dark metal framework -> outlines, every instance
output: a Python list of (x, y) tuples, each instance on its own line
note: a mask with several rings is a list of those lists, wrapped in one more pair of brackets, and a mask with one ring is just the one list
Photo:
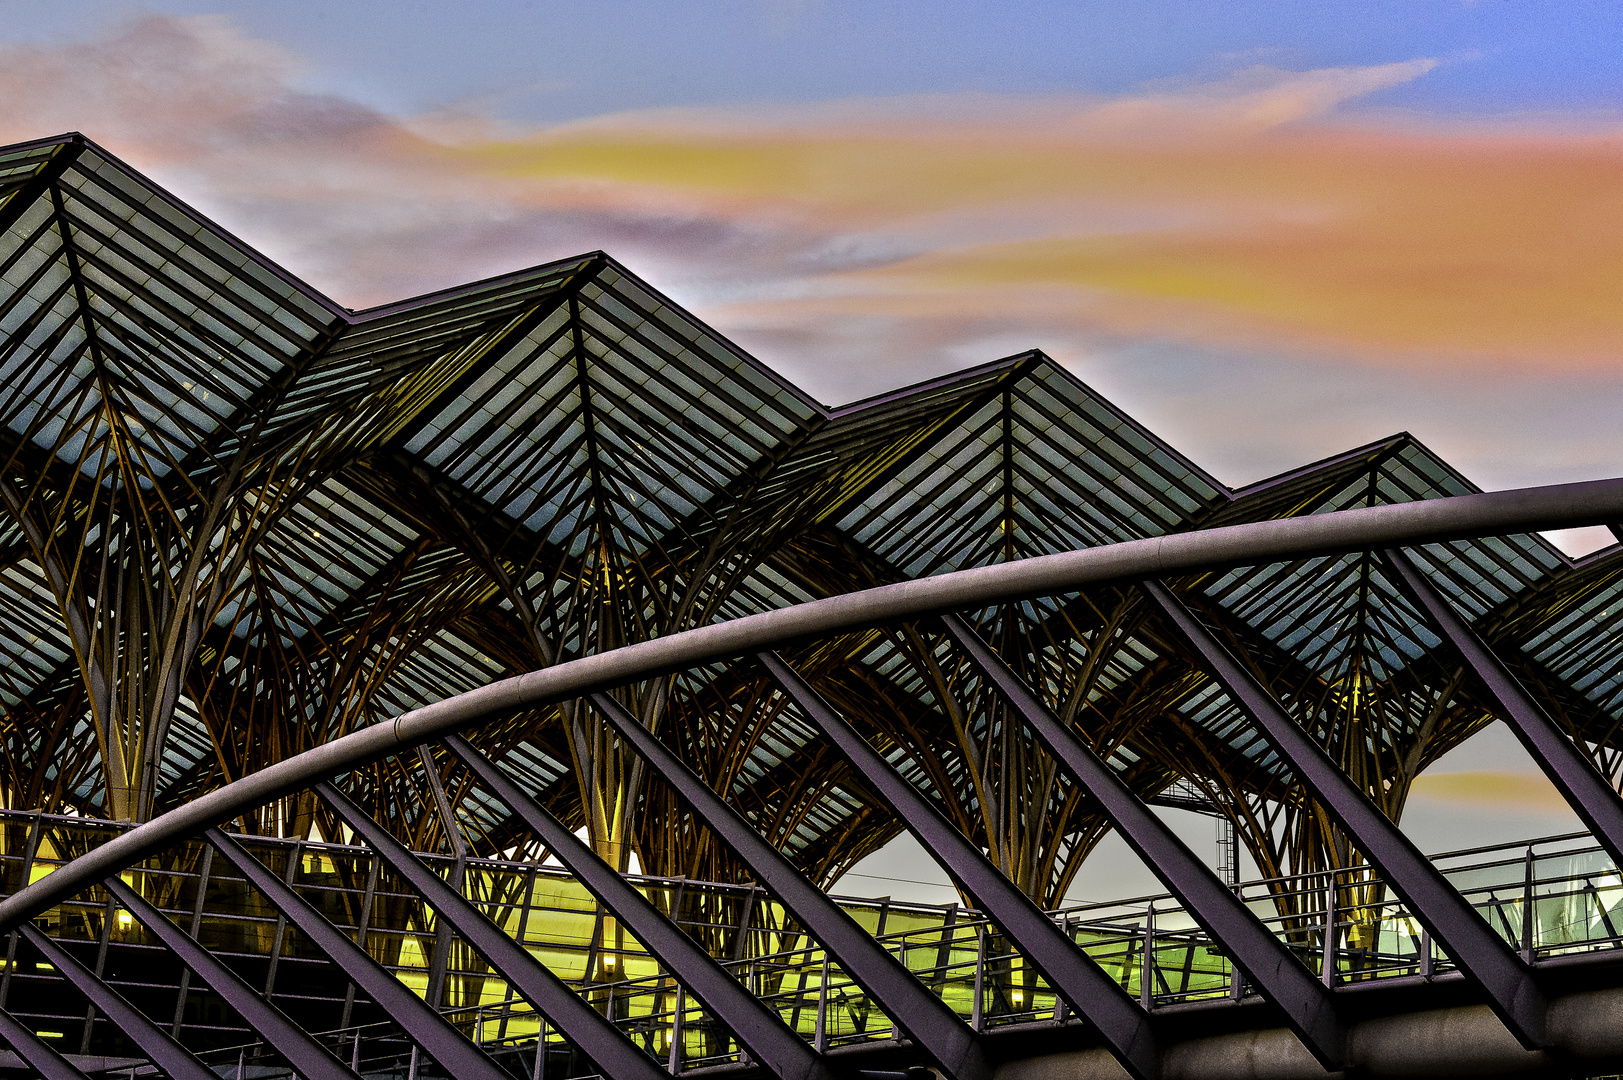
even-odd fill
[[(599, 252), (365, 312), (340, 309), (77, 135), (0, 148), (0, 794), (8, 807), (170, 825), (131, 833), (31, 884), (39, 834), (0, 837), (25, 855), (0, 916), (34, 950), (54, 947), (25, 921), (75, 884), (106, 894), (308, 1077), (350, 1070), (268, 1001), (285, 935), (296, 932), (349, 976), (353, 1001), (383, 1002), (421, 1052), (461, 1077), (505, 1068), (437, 1017), (467, 989), (444, 981), (449, 950), (466, 947), (589, 1057), (618, 1077), (662, 1071), (603, 1010), (538, 963), (464, 893), (468, 859), (499, 852), (566, 862), (600, 903), (593, 964), (628, 930), (715, 1022), (728, 1053), (785, 1078), (828, 1074), (827, 1040), (802, 1037), (720, 966), (725, 944), (678, 930), (682, 913), (625, 885), (632, 859), (660, 877), (757, 883), (931, 1062), (955, 1079), (988, 1077), (995, 1054), (939, 997), (824, 894), (845, 869), (908, 827), (944, 862), (964, 894), (1137, 1080), (1157, 1076), (1164, 1041), (1139, 1001), (1048, 918), (1100, 836), (1119, 829), (1323, 1066), (1346, 1064), (1348, 1019), (1337, 995), (1302, 962), (1304, 940), (1272, 934), (1146, 807), (1172, 785), (1232, 824), (1265, 876), (1379, 869), (1357, 898), (1275, 893), (1279, 915), (1299, 922), (1399, 895), (1525, 1046), (1545, 1046), (1548, 988), (1395, 828), (1414, 777), (1488, 722), (1506, 720), (1614, 857), (1621, 856), (1623, 548), (1567, 560), (1533, 530), (1623, 519), (1614, 485), (1485, 497), (1406, 434), (1234, 491), (1217, 482), (1037, 352), (838, 409), (814, 403)], [(360, 836), (434, 913), (427, 1005), (411, 1005), (330, 917), (217, 830), (211, 844), (279, 915), (263, 993), (200, 947), (201, 893), (187, 934), (117, 874), (228, 821), (264, 836)], [(131, 1039), (173, 1076), (195, 1066), (175, 1044), (186, 981), (171, 1033), (123, 1014)], [(122, 1009), (100, 976), (109, 929), (95, 967), (57, 964), (106, 1016)], [(44, 1075), (73, 1067), (6, 1019), (0, 1036)], [(373, 875), (359, 927), (388, 918)], [(451, 851), (449, 883), (413, 853)], [(464, 726), (445, 753), (413, 752)]]
[[(327, 780), (420, 748), (424, 740), (448, 736), (450, 756), (524, 816), (614, 918), (633, 928), (679, 983), (707, 1004), (742, 1051), (736, 1063), (782, 1077), (822, 1076), (837, 1071), (815, 1037), (810, 1046), (737, 984), (596, 854), (453, 730), (482, 724), (540, 701), (570, 696), (590, 700), (629, 748), (662, 778), (910, 1038), (913, 1047), (948, 1076), (967, 1079), (991, 1075), (981, 1036), (799, 872), (750, 823), (680, 761), (613, 696), (614, 689), (656, 672), (902, 617), (922, 618), (970, 602), (1067, 591), (1081, 580), (1134, 579), (1313, 795), (1346, 831), (1524, 1046), (1572, 1053), (1582, 1048), (1554, 1041), (1549, 1021), (1556, 976), (1516, 955), (1454, 886), (1425, 860), (1174, 594), (1144, 573), (1148, 566), (1184, 571), (1294, 552), (1313, 554), (1345, 547), (1349, 536), (1419, 540), (1479, 530), (1483, 521), (1601, 521), (1623, 513), (1623, 482), (1448, 500), (1426, 506), (1381, 508), (1195, 535), (1180, 546), (1133, 544), (947, 575), (774, 612), (586, 658), (424, 709), (380, 729), (354, 733), (217, 791), (100, 846), (0, 903), (0, 931), (21, 932), (37, 949), (66, 963), (70, 980), (157, 1059), (166, 1053), (179, 1073), (202, 1066), (27, 922), (92, 882), (219, 996), (303, 1077), (341, 1077), (353, 1071), (269, 1000), (270, 979), (261, 993), (120, 876), (202, 829), (226, 862), (396, 1021), (420, 1050), (455, 1077), (498, 1077), (501, 1068), (414, 995), (402, 988), (352, 939), (216, 826), (251, 807), (306, 786), (466, 943), (608, 1076), (659, 1076), (666, 1069), (620, 1029), (599, 1009), (532, 957), (517, 940)], [(947, 637), (1128, 837), (1324, 1067), (1353, 1064), (1341, 1014), (1351, 1007), (1258, 924), (1122, 782), (956, 614), (941, 615)], [(846, 722), (789, 664), (765, 650), (754, 656), (795, 707), (932, 849), (990, 919), (1130, 1074), (1150, 1080), (1164, 1073), (1163, 1041), (1144, 1002), (1132, 1000), (1065, 931), (1046, 916), (877, 749)], [(8, 1017), (0, 1035), (42, 1075), (81, 1075), (62, 1055)], [(1491, 653), (1463, 641), (1464, 655), (1486, 668)], [(1557, 774), (1543, 741), (1530, 737), (1529, 748)], [(1446, 605), (1430, 609), (1446, 633), (1453, 632)], [(1389, 550), (1383, 558), (1402, 569), (1405, 556)], [(1424, 581), (1407, 580), (1425, 605)]]

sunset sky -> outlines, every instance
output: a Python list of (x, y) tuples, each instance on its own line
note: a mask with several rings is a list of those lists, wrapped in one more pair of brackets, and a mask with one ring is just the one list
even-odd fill
[[(831, 405), (1032, 347), (1042, 348), (1227, 482), (1238, 485), (1406, 428), (1487, 489), (1623, 473), (1623, 5), (1545, 0), (1415, 0), (1363, 3), (698, 0), (677, 4), (593, 2), (101, 2), (0, 0), (0, 141), (82, 130), (344, 304), (364, 306), (602, 247), (782, 373)], [(1487, 785), (1441, 785), (1417, 798), (1462, 808)], [(1564, 539), (1577, 552), (1609, 539), (1594, 532)]]

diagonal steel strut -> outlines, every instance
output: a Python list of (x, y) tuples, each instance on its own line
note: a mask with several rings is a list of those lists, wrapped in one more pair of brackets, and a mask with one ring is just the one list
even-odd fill
[(1159, 1071), (1159, 1054), (1147, 1014), (1110, 975), (1073, 943), (1048, 915), (1012, 884), (912, 783), (895, 771), (819, 694), (776, 654), (762, 653), (756, 658), (802, 712), (919, 840), (924, 848), (974, 899), (977, 906), (1018, 946), (1024, 956), (1100, 1034), (1125, 1069), (1137, 1080), (1154, 1080)]
[(1484, 991), (1493, 1010), (1524, 1046), (1533, 1049), (1546, 1044), (1547, 1000), (1532, 971), (1415, 846), (1346, 775), (1284, 709), (1274, 697), (1160, 582), (1144, 581), (1140, 587), (1235, 702), (1256, 723), (1296, 776), (1439, 942), (1462, 971)]
[(579, 838), (460, 736), (448, 736), (445, 746), (501, 800), (509, 805), (575, 877), (665, 966), (683, 988), (731, 1031), (755, 1059), (784, 1080), (825, 1080), (831, 1075), (820, 1054), (693, 940)]
[(943, 1002), (797, 869), (609, 694), (593, 694), (592, 703), (621, 738), (628, 741), (709, 827), (733, 849), (761, 884), (781, 902), (848, 974), (954, 1080), (989, 1080), (992, 1068), (975, 1033)]
[(1338, 1069), (1345, 1061), (1345, 1034), (1330, 990), (1312, 975), (1263, 923), (1079, 737), (1069, 729), (960, 617), (953, 615), (942, 620), (950, 637), (1071, 776), (1088, 792), (1116, 829), (1188, 911), (1286, 1017), (1287, 1022), (1311, 1053), (1328, 1069)]

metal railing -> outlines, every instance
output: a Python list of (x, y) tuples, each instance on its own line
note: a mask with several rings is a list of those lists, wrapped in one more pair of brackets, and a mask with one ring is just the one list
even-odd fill
[[(741, 1060), (739, 1044), (561, 868), (501, 860), (471, 860), (464, 874), (464, 892), (645, 1050), (675, 1072)], [(639, 877), (637, 885), (715, 953), (743, 984), (819, 1050), (901, 1038), (891, 1021), (846, 974), (769, 899), (752, 887)], [(406, 1039), (389, 1024), (349, 1025), (354, 995), (339, 978), (324, 997), (296, 969), (326, 963), (237, 877), (205, 858), (200, 841), (125, 872), (125, 880), (222, 957), (284, 966), (266, 985), (286, 1009), (333, 1009), (342, 1021), (323, 1036), (342, 1060), (369, 1063), (370, 1074), (428, 1075)], [(1623, 875), (1586, 833), (1439, 854), (1431, 860), (1502, 938), (1531, 961), (1623, 947)], [(1375, 873), (1359, 868), (1244, 882), (1235, 891), (1280, 940), (1329, 986), (1396, 978), (1428, 979), (1452, 970), (1452, 962)], [(877, 940), (978, 1032), (1027, 1022), (1070, 1020), (1066, 1005), (995, 926), (967, 907), (836, 897)], [(1250, 991), (1221, 949), (1174, 898), (1158, 895), (1066, 907), (1051, 914), (1067, 935), (1147, 1008), (1242, 996)], [(365, 911), (365, 947), (421, 996), (427, 992), (437, 926), (419, 898), (374, 870), (369, 848), (253, 836), (242, 840), (341, 927), (358, 934)], [(455, 942), (447, 955), (443, 1014), (491, 1053), (515, 1053), (544, 1073), (546, 1045), (563, 1048), (562, 1038), (494, 972)], [(46, 876), (60, 860), (115, 834), (122, 826), (77, 818), (0, 811), (0, 873), (11, 887)], [(143, 928), (124, 918), (94, 889), (39, 915), (34, 923), (61, 941), (156, 953)], [(18, 1003), (50, 999), (42, 985), (60, 978), (52, 971), (23, 970), (12, 945), (0, 983), (1, 1004), (71, 1049), (89, 1046), (83, 1014), (38, 1013)], [(283, 1072), (247, 1030), (198, 1018), (182, 1021), (190, 1042), (215, 1045), (205, 1060), (224, 1075), (233, 1074), (233, 1052), (246, 1080)], [(185, 985), (114, 977), (108, 981), (131, 996), (187, 992)]]

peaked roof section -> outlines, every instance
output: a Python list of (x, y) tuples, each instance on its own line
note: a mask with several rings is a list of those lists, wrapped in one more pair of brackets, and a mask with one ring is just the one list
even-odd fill
[[(1026, 353), (836, 409), (818, 404), (600, 252), (360, 312), (340, 307), (178, 202), (86, 139), (72, 135), (0, 149), (0, 426), (7, 454), (65, 492), (80, 483), (161, 491), (182, 521), (227, 467), (260, 470), (241, 497), (248, 508), (281, 495), (201, 648), (246, 679), (246, 647), (278, 647), (312, 662), (319, 643), (348, 638), (379, 612), (420, 612), (431, 599), (446, 612), (385, 675), (372, 700), (373, 713), (397, 711), (500, 676), (518, 661), (469, 627), (512, 606), (486, 579), (495, 566), (549, 599), (562, 648), (591, 647), (562, 629), (589, 575), (598, 575), (654, 630), (806, 600), (820, 589), (766, 558), (788, 538), (813, 527), (845, 538), (887, 576), (908, 577), (1173, 531), (1475, 490), (1407, 434), (1231, 491), (1040, 353)], [(1516, 645), (1612, 715), (1620, 689), (1574, 660), (1613, 617), (1621, 560), (1592, 557), (1576, 567), (1538, 537), (1514, 537), (1427, 548), (1425, 567), (1472, 619), (1516, 623)], [(1348, 557), (1232, 572), (1201, 585), (1213, 608), (1321, 679), (1338, 678), (1355, 643), (1395, 673), (1433, 648), (1367, 560)], [(0, 696), (13, 705), (67, 692), (73, 655), (43, 576), (8, 521), (0, 545), (13, 553), (0, 576), (0, 652), (9, 658)], [(219, 751), (194, 708), (184, 706), (172, 731), (164, 775), (184, 789)], [(1205, 723), (1238, 741), (1237, 719), (1214, 704)], [(1114, 679), (1131, 679), (1150, 658), (1122, 654)], [(115, 450), (131, 462), (115, 474), (105, 463)], [(765, 746), (756, 773), (779, 765)], [(538, 769), (564, 770), (541, 753)]]

